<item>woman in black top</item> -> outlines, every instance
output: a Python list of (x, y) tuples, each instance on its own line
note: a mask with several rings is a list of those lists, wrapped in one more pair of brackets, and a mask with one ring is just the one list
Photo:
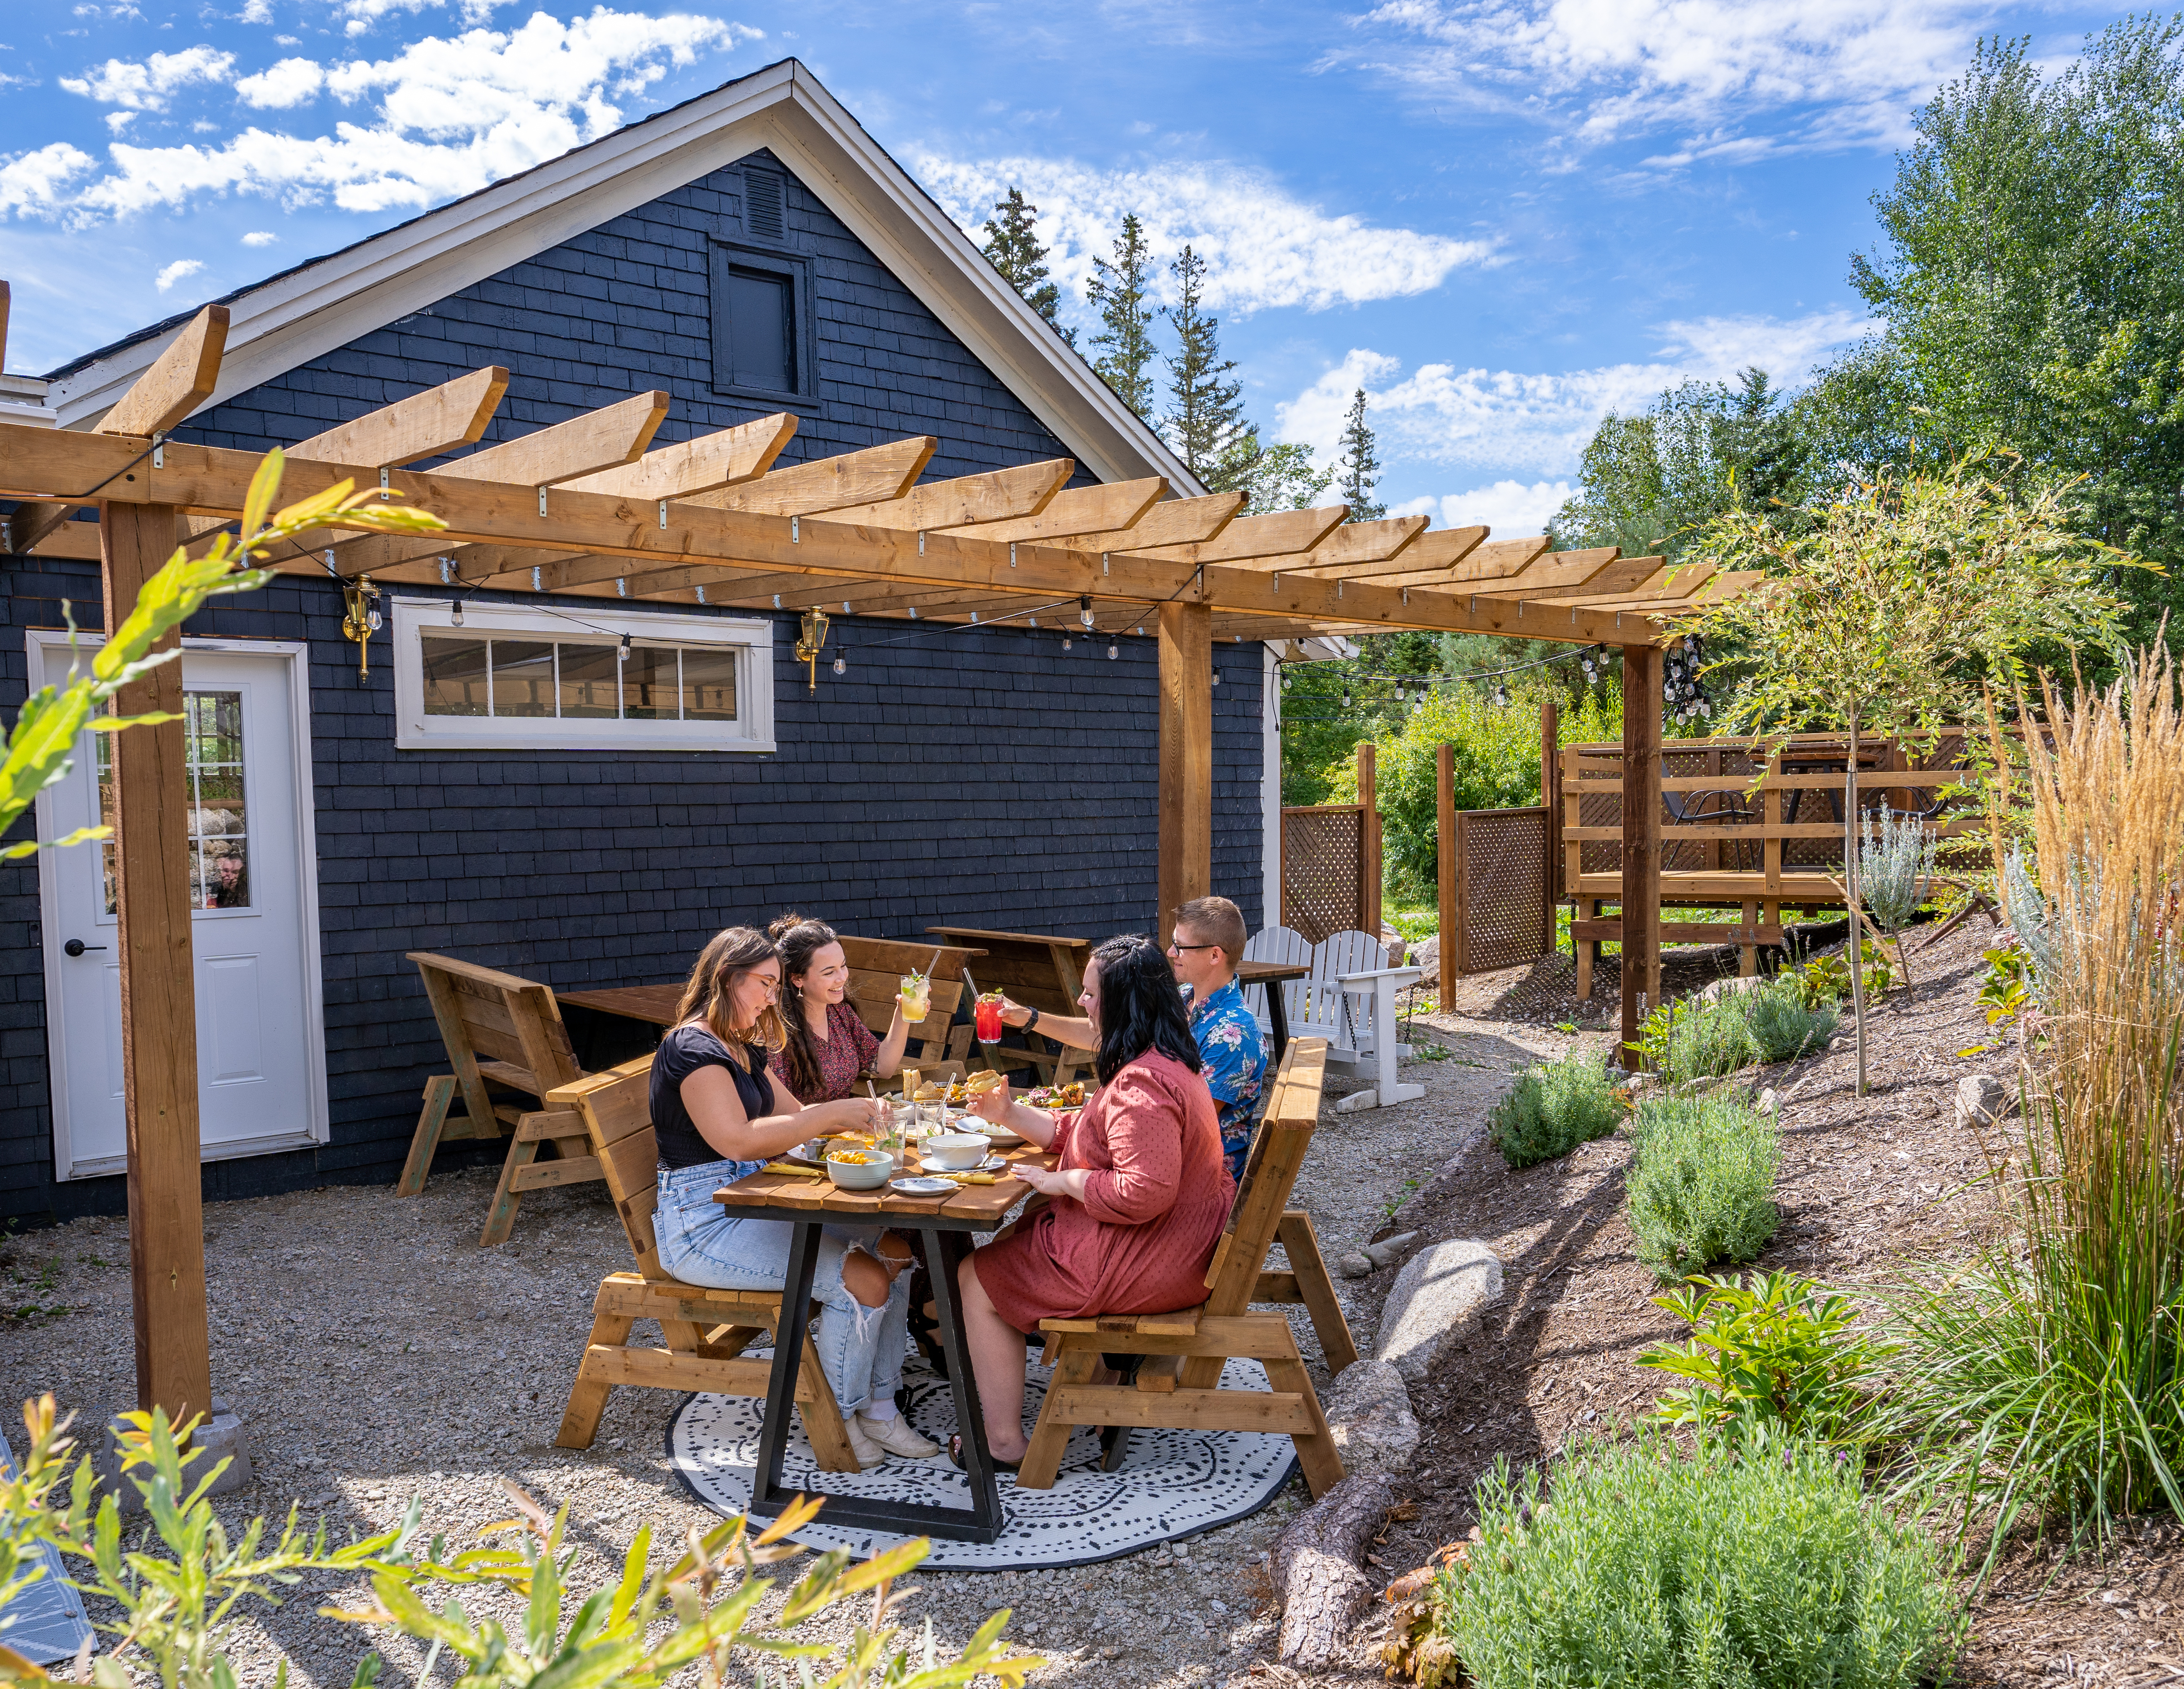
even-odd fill
[[(693, 969), (674, 1027), (663, 1039), (653, 1062), (649, 1096), (660, 1160), (655, 1227), (661, 1267), (682, 1282), (728, 1290), (780, 1290), (784, 1285), (791, 1229), (788, 1224), (734, 1215), (711, 1200), (715, 1189), (758, 1169), (769, 1157), (822, 1132), (876, 1129), (881, 1105), (855, 1097), (805, 1107), (768, 1072), (767, 1057), (786, 1038), (777, 1006), (782, 965), (771, 939), (752, 928), (733, 927), (710, 940)], [(894, 1400), (906, 1345), (909, 1247), (891, 1231), (829, 1226), (822, 1240), (812, 1293), (823, 1305), (813, 1339), (858, 1458), (867, 1468), (881, 1463), (888, 1452), (928, 1458), (939, 1451), (900, 1419)]]

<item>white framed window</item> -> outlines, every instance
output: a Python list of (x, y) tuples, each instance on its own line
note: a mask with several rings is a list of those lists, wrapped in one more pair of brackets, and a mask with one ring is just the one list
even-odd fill
[(561, 611), (465, 599), (460, 609), (450, 600), (396, 597), (393, 601), (398, 749), (592, 749), (773, 752), (772, 627), (766, 621), (640, 613), (584, 607)]

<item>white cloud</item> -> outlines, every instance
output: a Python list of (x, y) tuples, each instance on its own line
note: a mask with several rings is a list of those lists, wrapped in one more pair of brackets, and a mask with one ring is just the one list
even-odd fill
[[(1557, 120), (1580, 144), (1674, 125), (1692, 131), (1684, 146), (1651, 162), (1668, 164), (1815, 145), (1896, 144), (1906, 136), (1909, 109), (1960, 69), (1974, 39), (1995, 17), (1992, 0), (1390, 0), (1362, 19), (1368, 43), (1335, 56), (1371, 64), (1435, 95)], [(1755, 115), (1803, 108), (1819, 108), (1792, 120), (1780, 135), (1742, 135), (1738, 126)]]
[(68, 92), (133, 111), (163, 111), (174, 91), (196, 81), (226, 81), (235, 63), (233, 55), (202, 44), (174, 54), (155, 53), (142, 64), (113, 59), (81, 77), (60, 77), (59, 85)]
[(1549, 521), (1575, 489), (1567, 480), (1526, 482), (1505, 479), (1462, 493), (1417, 499), (1390, 510), (1391, 515), (1430, 514), (1440, 528), (1484, 524), (1499, 538), (1519, 538), (1544, 532)]
[(266, 25), (273, 22), (273, 14), (268, 0), (247, 0), (236, 21), (249, 24)]
[(1352, 393), (1362, 386), (1383, 457), (1554, 478), (1571, 475), (1602, 417), (1643, 408), (1660, 392), (1686, 379), (1722, 380), (1755, 363), (1786, 386), (1802, 381), (1822, 354), (1866, 333), (1873, 325), (1850, 311), (1833, 310), (1786, 321), (1762, 317), (1714, 317), (1664, 324), (1657, 359), (1557, 373), (1535, 373), (1428, 364), (1401, 377), (1400, 360), (1370, 349), (1353, 348), (1339, 364), (1276, 411), (1280, 438), (1310, 443), (1323, 460), (1333, 459)]
[(242, 237), (242, 243), (248, 248), (260, 248), (276, 243), (279, 237), (270, 231), (259, 231), (246, 233)]
[(237, 95), (246, 104), (257, 109), (286, 109), (315, 100), (325, 86), (325, 72), (316, 62), (302, 57), (282, 59), (268, 70), (239, 79), (234, 85)]
[(337, 123), (332, 135), (294, 136), (252, 125), (220, 145), (109, 146), (110, 170), (72, 192), (25, 192), (14, 209), (83, 221), (161, 206), (181, 207), (203, 193), (259, 193), (294, 206), (327, 200), (348, 211), (418, 209), (471, 192), (599, 137), (623, 121), (619, 99), (640, 94), (674, 65), (692, 64), (701, 52), (725, 50), (759, 32), (714, 19), (674, 14), (655, 17), (600, 8), (566, 24), (540, 12), (515, 31), (471, 30), (452, 38), (426, 37), (386, 59), (324, 64), (294, 58), (237, 84), (245, 100), (260, 106), (296, 104), (304, 86), (354, 104), (376, 98), (371, 121)]
[(0, 212), (49, 213), (64, 201), (66, 187), (71, 179), (96, 168), (95, 159), (67, 142), (53, 142), (31, 152), (0, 158)]
[(205, 267), (203, 261), (197, 259), (185, 259), (176, 260), (164, 266), (157, 273), (155, 282), (158, 291), (166, 293), (177, 282), (202, 271)]
[(1258, 171), (1218, 164), (1157, 164), (1137, 170), (1100, 171), (1065, 160), (1020, 158), (967, 162), (930, 154), (917, 159), (917, 175), (959, 222), (979, 239), (994, 201), (1014, 184), (1039, 207), (1039, 237), (1050, 247), (1049, 268), (1067, 289), (1080, 295), (1095, 254), (1107, 255), (1123, 215), (1136, 212), (1159, 264), (1163, 297), (1169, 280), (1165, 265), (1187, 241), (1208, 260), (1207, 303), (1216, 309), (1243, 315), (1267, 307), (1303, 305), (1312, 309), (1420, 293), (1438, 287), (1454, 268), (1492, 262), (1496, 243), (1368, 226), (1356, 215), (1329, 216)]

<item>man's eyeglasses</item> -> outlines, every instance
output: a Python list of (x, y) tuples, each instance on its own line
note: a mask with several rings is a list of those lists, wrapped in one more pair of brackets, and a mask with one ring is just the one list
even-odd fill
[(1185, 953), (1194, 951), (1220, 949), (1219, 945), (1212, 944), (1198, 945), (1184, 945), (1172, 940), (1167, 948), (1169, 954)]

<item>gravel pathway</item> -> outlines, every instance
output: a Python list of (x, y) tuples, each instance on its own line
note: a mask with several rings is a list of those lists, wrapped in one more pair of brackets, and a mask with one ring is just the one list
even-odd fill
[[(679, 1398), (664, 1391), (616, 1390), (593, 1450), (572, 1453), (551, 1447), (601, 1274), (627, 1266), (626, 1241), (599, 1186), (529, 1195), (510, 1243), (488, 1251), (475, 1240), (495, 1179), (478, 1170), (434, 1177), (423, 1197), (398, 1201), (386, 1188), (337, 1187), (208, 1206), (206, 1229), (214, 1385), (246, 1419), (257, 1467), (255, 1482), (221, 1502), (230, 1525), (298, 1501), (342, 1536), (387, 1524), (421, 1494), (428, 1527), (465, 1543), (476, 1527), (509, 1516), (503, 1476), (549, 1504), (570, 1501), (577, 1588), (605, 1582), (642, 1524), (668, 1544), (715, 1517), (689, 1502), (663, 1455), (665, 1426)], [(1221, 1684), (1270, 1655), (1275, 1626), (1262, 1559), (1273, 1534), (1306, 1496), (1300, 1480), (1259, 1515), (1182, 1543), (1095, 1566), (1028, 1574), (924, 1574), (899, 1613), (913, 1638), (928, 1619), (942, 1646), (960, 1643), (997, 1606), (1014, 1610), (1010, 1635), (1051, 1660), (1034, 1681), (1112, 1687)], [(1482, 1117), (1517, 1067), (1563, 1045), (1552, 1032), (1458, 1021), (1434, 1032), (1451, 1056), (1405, 1067), (1428, 1091), (1418, 1101), (1346, 1116), (1327, 1109), (1296, 1190), (1330, 1262), (1370, 1239), (1399, 1203), (1479, 1134)], [(17, 1239), (4, 1269), (10, 1308), (32, 1300), (64, 1313), (0, 1324), (0, 1368), (9, 1403), (49, 1389), (84, 1427), (133, 1401), (126, 1224), (94, 1218)], [(243, 1685), (270, 1685), (283, 1657), (297, 1685), (347, 1686), (366, 1639), (314, 1611), (345, 1586), (329, 1581), (278, 1609), (255, 1608), (236, 1626), (232, 1659)], [(1362, 1352), (1392, 1274), (1337, 1283)], [(811, 1634), (844, 1637), (868, 1608), (860, 1602)], [(393, 1673), (414, 1675), (418, 1657), (401, 1642), (381, 1647)], [(1292, 1315), (1318, 1384), (1326, 1383), (1308, 1320)]]

